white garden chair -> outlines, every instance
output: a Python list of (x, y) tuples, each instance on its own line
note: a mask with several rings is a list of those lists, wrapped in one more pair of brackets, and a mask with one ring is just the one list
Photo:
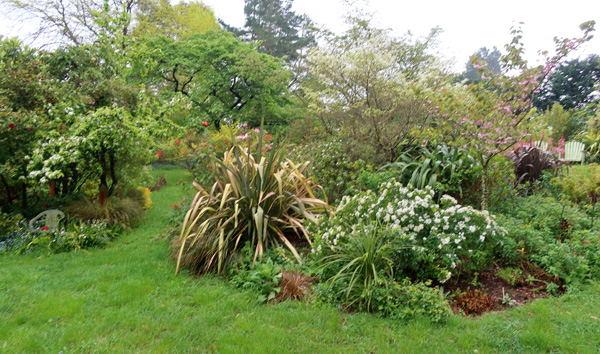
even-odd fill
[(578, 142), (574, 141), (570, 141), (565, 144), (564, 149), (564, 161), (573, 162), (581, 162), (582, 166), (584, 164), (585, 156), (585, 144)]
[(60, 221), (64, 218), (65, 214), (61, 211), (56, 209), (51, 209), (42, 212), (32, 219), (29, 223), (30, 229), (34, 230), (34, 225), (36, 221), (42, 218), (45, 218), (45, 222), (44, 226), (48, 227), (49, 230), (57, 229)]
[(545, 151), (548, 150), (548, 144), (547, 142), (539, 141), (535, 141), (534, 144), (534, 146), (541, 149)]

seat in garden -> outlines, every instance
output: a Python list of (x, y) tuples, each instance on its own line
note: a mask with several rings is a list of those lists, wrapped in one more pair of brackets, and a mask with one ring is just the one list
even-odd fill
[(32, 219), (29, 223), (30, 227), (33, 231), (35, 222), (40, 219), (45, 218), (44, 226), (48, 227), (51, 231), (53, 229), (57, 229), (60, 221), (64, 218), (65, 214), (61, 211), (56, 209), (52, 209), (48, 210), (42, 212)]
[(578, 142), (574, 141), (570, 141), (565, 144), (564, 149), (564, 161), (575, 162), (579, 162), (584, 163), (585, 155), (585, 144)]
[(548, 144), (547, 142), (539, 141), (535, 141), (534, 144), (534, 146), (541, 149), (545, 151), (548, 150)]

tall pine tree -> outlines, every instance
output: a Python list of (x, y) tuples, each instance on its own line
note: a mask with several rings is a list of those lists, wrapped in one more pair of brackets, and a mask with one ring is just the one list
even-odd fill
[(301, 50), (314, 42), (314, 37), (311, 33), (312, 23), (310, 19), (305, 15), (299, 15), (291, 10), (293, 0), (245, 0), (245, 4), (244, 11), (246, 16), (246, 20), (244, 28), (240, 29), (229, 26), (225, 23), (221, 22), (226, 29), (232, 32), (237, 36), (252, 41), (257, 41), (262, 42), (258, 48), (261, 52), (269, 54), (276, 57), (283, 58), (288, 62), (293, 62), (298, 59)]

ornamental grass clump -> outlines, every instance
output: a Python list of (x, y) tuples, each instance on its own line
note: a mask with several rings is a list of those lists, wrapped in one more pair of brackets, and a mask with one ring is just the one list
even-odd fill
[(237, 144), (225, 153), (222, 159), (215, 159), (216, 169), (214, 173), (216, 181), (208, 193), (200, 185), (194, 184), (199, 191), (196, 195), (185, 217), (179, 237), (174, 238), (174, 255), (177, 259), (177, 272), (181, 266), (198, 273), (216, 272), (221, 274), (235, 262), (241, 248), (249, 244), (253, 251), (253, 261), (259, 260), (268, 248), (282, 244), (286, 246), (301, 264), (301, 257), (290, 239), (304, 237), (310, 246), (311, 241), (303, 223), (304, 219), (316, 224), (318, 214), (330, 212), (326, 201), (315, 198), (316, 186), (311, 179), (303, 176), (309, 162), (299, 165), (285, 158), (282, 147), (275, 144), (270, 148), (263, 145), (263, 136), (261, 131), (254, 152), (250, 151), (250, 142), (247, 147)]

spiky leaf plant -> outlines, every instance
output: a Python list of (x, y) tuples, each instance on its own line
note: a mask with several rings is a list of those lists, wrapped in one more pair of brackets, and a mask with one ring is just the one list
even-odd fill
[(515, 149), (508, 154), (508, 159), (514, 163), (514, 169), (517, 179), (517, 184), (529, 183), (533, 183), (541, 178), (544, 171), (548, 170), (555, 174), (558, 172), (561, 167), (565, 166), (565, 163), (549, 152), (536, 147), (526, 146), (522, 146)]
[(310, 239), (302, 223), (306, 219), (317, 223), (316, 215), (330, 211), (327, 201), (316, 198), (314, 192), (316, 187), (311, 179), (304, 176), (303, 172), (308, 167), (308, 162), (298, 165), (284, 158), (282, 147), (275, 144), (270, 150), (263, 152), (262, 129), (255, 149), (252, 153), (249, 146), (234, 145), (221, 159), (215, 159), (216, 170), (215, 175), (216, 181), (208, 193), (195, 183), (198, 191), (184, 220), (180, 236), (174, 239), (174, 243), (177, 260), (177, 272), (181, 266), (198, 273), (216, 272), (221, 274), (235, 261), (239, 250), (248, 242), (254, 251), (254, 261), (262, 256), (266, 249), (274, 245), (283, 244), (293, 253), (297, 260), (301, 262), (300, 256), (290, 240), (289, 235), (303, 235), (310, 245)]

